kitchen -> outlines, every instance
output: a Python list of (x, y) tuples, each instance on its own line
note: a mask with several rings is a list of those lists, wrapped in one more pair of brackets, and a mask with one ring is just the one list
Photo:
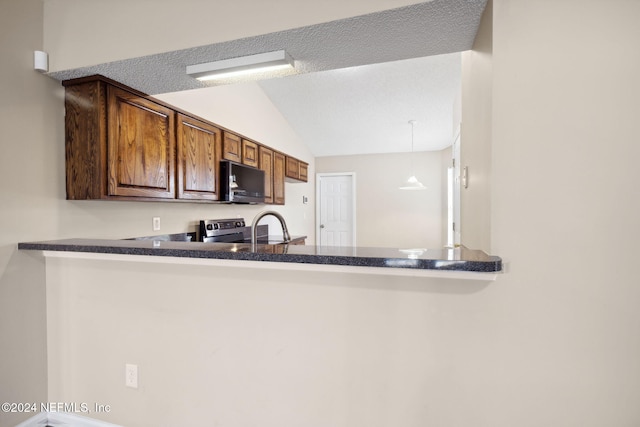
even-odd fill
[[(263, 198), (238, 195), (239, 188), (246, 190), (255, 180), (244, 182), (250, 171), (264, 170), (265, 195), (275, 194), (278, 188), (307, 183), (310, 174), (313, 178), (314, 159), (307, 154), (300, 161), (290, 153), (309, 149), (287, 124), (290, 116), (283, 116), (257, 85), (244, 84), (208, 90), (183, 91), (147, 99), (134, 89), (108, 78), (93, 76), (97, 72), (110, 76), (135, 69), (135, 64), (124, 63), (108, 64), (89, 70), (83, 69), (55, 72), (49, 76), (61, 81), (65, 89), (67, 194), (69, 201), (82, 199), (199, 202), (229, 202), (234, 203), (261, 202)], [(379, 240), (367, 245), (352, 243), (344, 246), (394, 247), (396, 255), (384, 262), (398, 266), (405, 251), (410, 251), (413, 262), (446, 254), (442, 260), (451, 269), (451, 262), (466, 263), (466, 250), (441, 251), (441, 168), (437, 163), (429, 179), (430, 191), (404, 195), (406, 200), (415, 204), (404, 207), (390, 198), (405, 191), (396, 188), (402, 181), (402, 171), (395, 176), (388, 171), (412, 164), (419, 164), (420, 177), (424, 177), (425, 164), (412, 158), (426, 153), (407, 152), (403, 161), (395, 152), (407, 145), (396, 141), (397, 129), (387, 130), (379, 142), (372, 136), (399, 123), (404, 131), (407, 124), (401, 115), (386, 113), (375, 122), (382, 122), (381, 130), (355, 132), (369, 145), (380, 144), (387, 152), (378, 153), (388, 164), (376, 170), (376, 175), (387, 175), (392, 191), (378, 183), (372, 184), (366, 176), (360, 187), (372, 186), (375, 192), (372, 202), (385, 200), (388, 212), (376, 207), (374, 217), (381, 226), (371, 228), (359, 227), (360, 235)], [(393, 85), (382, 94), (383, 86), (376, 88), (362, 77), (368, 90), (392, 105), (394, 93), (400, 92), (399, 104), (407, 104), (412, 95), (414, 106), (405, 110), (414, 114), (425, 108), (436, 111), (427, 130), (435, 130), (441, 147), (450, 145), (460, 62), (459, 55), (434, 55), (441, 50), (431, 50), (433, 57), (401, 61), (382, 76), (382, 80), (399, 73), (397, 80), (408, 80), (407, 89), (399, 90)], [(315, 119), (330, 128), (348, 128), (345, 122), (331, 123), (314, 106), (307, 91), (296, 90)], [(180, 72), (156, 77), (154, 91), (178, 87), (184, 75)], [(434, 11), (421, 5), (425, 11), (403, 8), (386, 14), (403, 14), (423, 24)], [(465, 35), (451, 41), (451, 45), (471, 46), (477, 22)], [(366, 101), (363, 107), (338, 115), (375, 114), (374, 104)], [(280, 123), (280, 128), (293, 136), (287, 139), (275, 137), (268, 133)], [(428, 240), (421, 231), (421, 224), (428, 223), (438, 236)], [(310, 203), (319, 214), (322, 210), (311, 194), (302, 196), (302, 204)], [(319, 145), (328, 145), (341, 137), (346, 131), (323, 137)], [(370, 65), (366, 70), (350, 68), (343, 72), (354, 76), (372, 74)], [(390, 17), (377, 15), (370, 28), (378, 28)], [(312, 226), (313, 218), (294, 210), (294, 216)], [(166, 60), (157, 56), (152, 59), (161, 63), (184, 54), (172, 51)], [(321, 32), (333, 31), (315, 26), (312, 30), (302, 29), (322, 38)], [(284, 200), (272, 197), (264, 203), (287, 206)], [(290, 38), (286, 32), (275, 37), (277, 45)], [(183, 59), (173, 69), (184, 68), (185, 61), (204, 60), (200, 58)], [(294, 56), (303, 55), (294, 44), (287, 47)], [(411, 247), (399, 237), (408, 234), (415, 243)], [(216, 51), (239, 50), (227, 45), (214, 47)], [(309, 67), (311, 60), (302, 57), (300, 68)], [(448, 78), (434, 79), (433, 68)], [(319, 73), (315, 72), (309, 85), (315, 87)], [(435, 108), (423, 100), (429, 98), (438, 100)], [(411, 151), (414, 144), (414, 126), (411, 120)], [(287, 184), (275, 173), (284, 169)], [(447, 161), (441, 153), (433, 153), (437, 161)], [(313, 244), (313, 232), (301, 237)], [(398, 55), (403, 58), (416, 53), (408, 50)], [(288, 253), (302, 255), (301, 250), (291, 248)], [(328, 109), (340, 109), (340, 105), (334, 101)], [(317, 63), (326, 63), (325, 57), (318, 55)], [(279, 167), (275, 167), (278, 154), (283, 159)], [(175, 232), (185, 232), (185, 222)], [(239, 217), (236, 222), (249, 224), (244, 218)], [(341, 22), (335, 25), (347, 26), (353, 22)], [(362, 207), (364, 202), (361, 196), (356, 203)], [(280, 217), (282, 228), (286, 230), (285, 220)], [(285, 89), (289, 100), (293, 90)], [(354, 81), (346, 86), (353, 87), (360, 82)], [(234, 99), (242, 102), (234, 108)], [(478, 21), (482, 9), (476, 13)]]
[[(488, 91), (493, 99), (490, 251), (504, 256), (511, 268), (496, 283), (479, 286), (456, 280), (363, 280), (348, 274), (329, 284), (322, 274), (219, 270), (216, 284), (202, 280), (206, 267), (149, 266), (143, 274), (127, 261), (53, 260), (61, 275), (45, 277), (44, 261), (16, 250), (16, 242), (90, 235), (108, 238), (140, 235), (151, 217), (178, 218), (184, 209), (174, 204), (144, 205), (127, 202), (65, 202), (61, 87), (31, 72), (31, 53), (45, 44), (50, 53), (60, 46), (56, 59), (74, 67), (153, 52), (153, 37), (136, 44), (118, 42), (114, 28), (94, 28), (79, 38), (71, 23), (56, 33), (56, 24), (83, 13), (81, 3), (66, 11), (61, 2), (35, 2), (3, 1), (2, 29), (13, 36), (2, 38), (3, 62), (3, 192), (7, 199), (1, 212), (3, 224), (0, 284), (3, 350), (2, 401), (48, 401), (64, 377), (69, 399), (112, 405), (111, 422), (127, 425), (186, 425), (202, 423), (201, 413), (223, 425), (580, 425), (637, 425), (638, 409), (627, 403), (639, 399), (637, 289), (633, 265), (639, 208), (629, 173), (638, 154), (634, 141), (632, 93), (638, 92), (633, 41), (638, 39), (638, 5), (620, 0), (608, 5), (566, 1), (551, 4), (493, 1), (493, 75)], [(221, 22), (229, 39), (275, 30), (304, 25), (314, 20), (292, 6), (292, 15), (252, 22), (253, 27)], [(52, 296), (75, 314), (59, 325), (62, 353), (46, 355), (47, 328), (45, 282), (61, 292)], [(140, 2), (85, 5), (87, 16), (120, 12), (119, 30), (126, 34), (129, 17), (151, 14), (156, 25), (175, 11), (150, 10)], [(364, 12), (361, 3), (313, 9), (320, 19), (335, 19)], [(122, 368), (129, 362), (140, 365), (140, 389), (124, 389)], [(3, 425), (14, 426), (29, 414), (0, 414)], [(486, 57), (476, 51), (470, 61), (481, 68)], [(612, 77), (606, 87), (587, 84), (604, 76)], [(207, 219), (209, 210), (198, 205), (193, 217)], [(124, 273), (132, 275), (141, 286), (122, 284)], [(587, 93), (604, 101), (596, 107), (583, 99)], [(222, 299), (211, 299), (210, 286), (218, 287)], [(89, 330), (100, 334), (85, 349)], [(608, 38), (590, 31), (604, 24)], [(90, 319), (86, 331), (72, 319)], [(558, 252), (557, 244), (570, 241), (570, 250)], [(577, 52), (571, 61), (563, 59), (569, 47)], [(606, 130), (607, 147), (595, 144)], [(599, 114), (604, 103), (616, 116)], [(161, 45), (176, 49), (176, 37)], [(560, 160), (575, 156), (581, 161), (575, 164)], [(29, 164), (29, 176), (15, 180)], [(78, 299), (92, 299), (92, 305), (77, 304)], [(619, 230), (629, 230), (628, 238), (621, 240)], [(559, 105), (547, 103), (555, 92)], [(191, 328), (205, 321), (209, 329)], [(596, 54), (600, 61), (583, 63)], [(569, 227), (557, 217), (572, 219)], [(148, 348), (138, 347), (143, 336)], [(136, 32), (146, 24), (136, 21)]]
[[(67, 200), (91, 200), (188, 203), (205, 203), (217, 207), (228, 204), (267, 204), (266, 194), (274, 195), (268, 202), (277, 205), (287, 205), (275, 195), (283, 187), (285, 178), (295, 183), (307, 183), (309, 164), (220, 125), (192, 116), (186, 111), (147, 96), (110, 79), (98, 76), (89, 76), (62, 81), (65, 89), (66, 190)], [(418, 249), (317, 246), (294, 247), (305, 244), (308, 235), (290, 236), (283, 214), (273, 210), (257, 214), (249, 227), (243, 217), (200, 221), (197, 234), (183, 228), (177, 233), (120, 240), (71, 239), (46, 242), (20, 242), (18, 249), (44, 251), (45, 256), (59, 256), (51, 252), (125, 254), (198, 258), (206, 257), (228, 259), (326, 265), (385, 268), (391, 270), (377, 270), (382, 274), (436, 274), (441, 277), (493, 280), (502, 269), (501, 260), (479, 251), (465, 248), (440, 248)], [(276, 236), (268, 229), (260, 231), (259, 221), (266, 217), (276, 217), (282, 236)], [(213, 243), (217, 245), (180, 244), (179, 241)], [(228, 106), (217, 97), (212, 96), (219, 104)], [(238, 264), (237, 268), (250, 268), (248, 264)], [(243, 102), (252, 103), (250, 98), (242, 97)], [(279, 155), (282, 160), (279, 166), (275, 166)], [(154, 227), (161, 222), (157, 216)]]

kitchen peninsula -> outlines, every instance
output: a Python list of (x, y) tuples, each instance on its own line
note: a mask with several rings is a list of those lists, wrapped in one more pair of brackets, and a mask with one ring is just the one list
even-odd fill
[[(47, 355), (52, 374), (48, 382), (49, 394), (58, 401), (75, 401), (80, 394), (76, 378), (95, 380), (102, 387), (116, 390), (103, 396), (89, 392), (86, 398), (124, 409), (128, 401), (148, 400), (163, 402), (169, 390), (186, 390), (186, 396), (199, 402), (197, 408), (181, 403), (179, 417), (201, 418), (211, 410), (205, 403), (221, 399), (225, 405), (243, 401), (248, 392), (251, 403), (273, 391), (272, 384), (293, 382), (293, 387), (284, 386), (287, 401), (294, 401), (298, 394), (315, 398), (318, 380), (304, 375), (315, 368), (340, 386), (351, 379), (348, 375), (372, 361), (374, 372), (367, 367), (362, 374), (368, 381), (390, 354), (399, 360), (390, 362), (403, 369), (411, 360), (425, 360), (423, 348), (440, 342), (423, 339), (425, 332), (456, 320), (452, 311), (441, 311), (437, 298), (453, 298), (463, 306), (476, 295), (484, 295), (503, 267), (500, 258), (464, 248), (435, 250), (351, 247), (324, 247), (313, 245), (231, 243), (138, 239), (66, 239), (18, 244), (21, 252), (44, 266), (46, 285)], [(128, 388), (121, 373), (129, 363), (140, 368), (139, 389)], [(166, 374), (178, 360), (185, 366), (181, 375)], [(108, 422), (123, 425), (120, 420), (110, 414), (96, 414)], [(233, 378), (229, 387), (219, 386), (228, 374)], [(431, 322), (419, 320), (435, 314), (439, 318)], [(398, 377), (384, 372), (393, 381)], [(181, 395), (178, 402), (188, 402)]]

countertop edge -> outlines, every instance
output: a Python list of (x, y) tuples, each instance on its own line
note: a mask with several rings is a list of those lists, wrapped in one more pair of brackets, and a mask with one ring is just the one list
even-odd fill
[(123, 262), (158, 263), (164, 264), (209, 266), (238, 268), (241, 264), (242, 268), (293, 271), (305, 271), (350, 274), (364, 274), (397, 277), (409, 277), (443, 279), (451, 279), (488, 282), (496, 281), (502, 272), (485, 272), (449, 270), (391, 268), (328, 264), (300, 263), (211, 258), (197, 258), (149, 255), (137, 255), (106, 253), (84, 252), (39, 250), (45, 258), (116, 261)]
[(107, 255), (169, 257), (184, 259), (192, 259), (267, 262), (286, 265), (289, 270), (292, 265), (325, 265), (349, 267), (367, 267), (379, 270), (391, 270), (463, 272), (498, 274), (502, 273), (502, 260), (498, 257), (486, 255), (483, 251), (466, 250), (469, 254), (482, 255), (481, 259), (465, 259), (415, 258), (377, 254), (375, 250), (388, 251), (388, 248), (359, 248), (373, 250), (373, 254), (364, 256), (296, 245), (258, 245), (256, 250), (249, 250), (250, 245), (244, 244), (233, 245), (217, 244), (205, 244), (209, 246), (196, 246), (192, 243), (162, 242), (135, 243), (130, 241), (93, 239), (69, 239), (55, 241), (18, 243), (18, 249), (40, 251), (51, 253), (90, 253)]

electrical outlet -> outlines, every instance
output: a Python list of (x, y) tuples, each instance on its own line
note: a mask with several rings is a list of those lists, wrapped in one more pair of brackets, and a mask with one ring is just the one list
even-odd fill
[(138, 389), (138, 369), (137, 365), (129, 364), (125, 364), (125, 385), (128, 387)]
[(160, 217), (153, 217), (152, 223), (153, 229), (153, 231), (160, 231), (161, 228)]

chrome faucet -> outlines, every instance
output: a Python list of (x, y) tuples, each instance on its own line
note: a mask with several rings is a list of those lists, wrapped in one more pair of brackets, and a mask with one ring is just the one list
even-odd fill
[(275, 211), (263, 211), (257, 215), (253, 220), (251, 227), (251, 244), (252, 250), (255, 250), (257, 242), (257, 229), (258, 223), (262, 218), (266, 216), (271, 215), (277, 218), (282, 226), (283, 236), (283, 243), (289, 243), (291, 240), (291, 238), (285, 221), (281, 214)]

